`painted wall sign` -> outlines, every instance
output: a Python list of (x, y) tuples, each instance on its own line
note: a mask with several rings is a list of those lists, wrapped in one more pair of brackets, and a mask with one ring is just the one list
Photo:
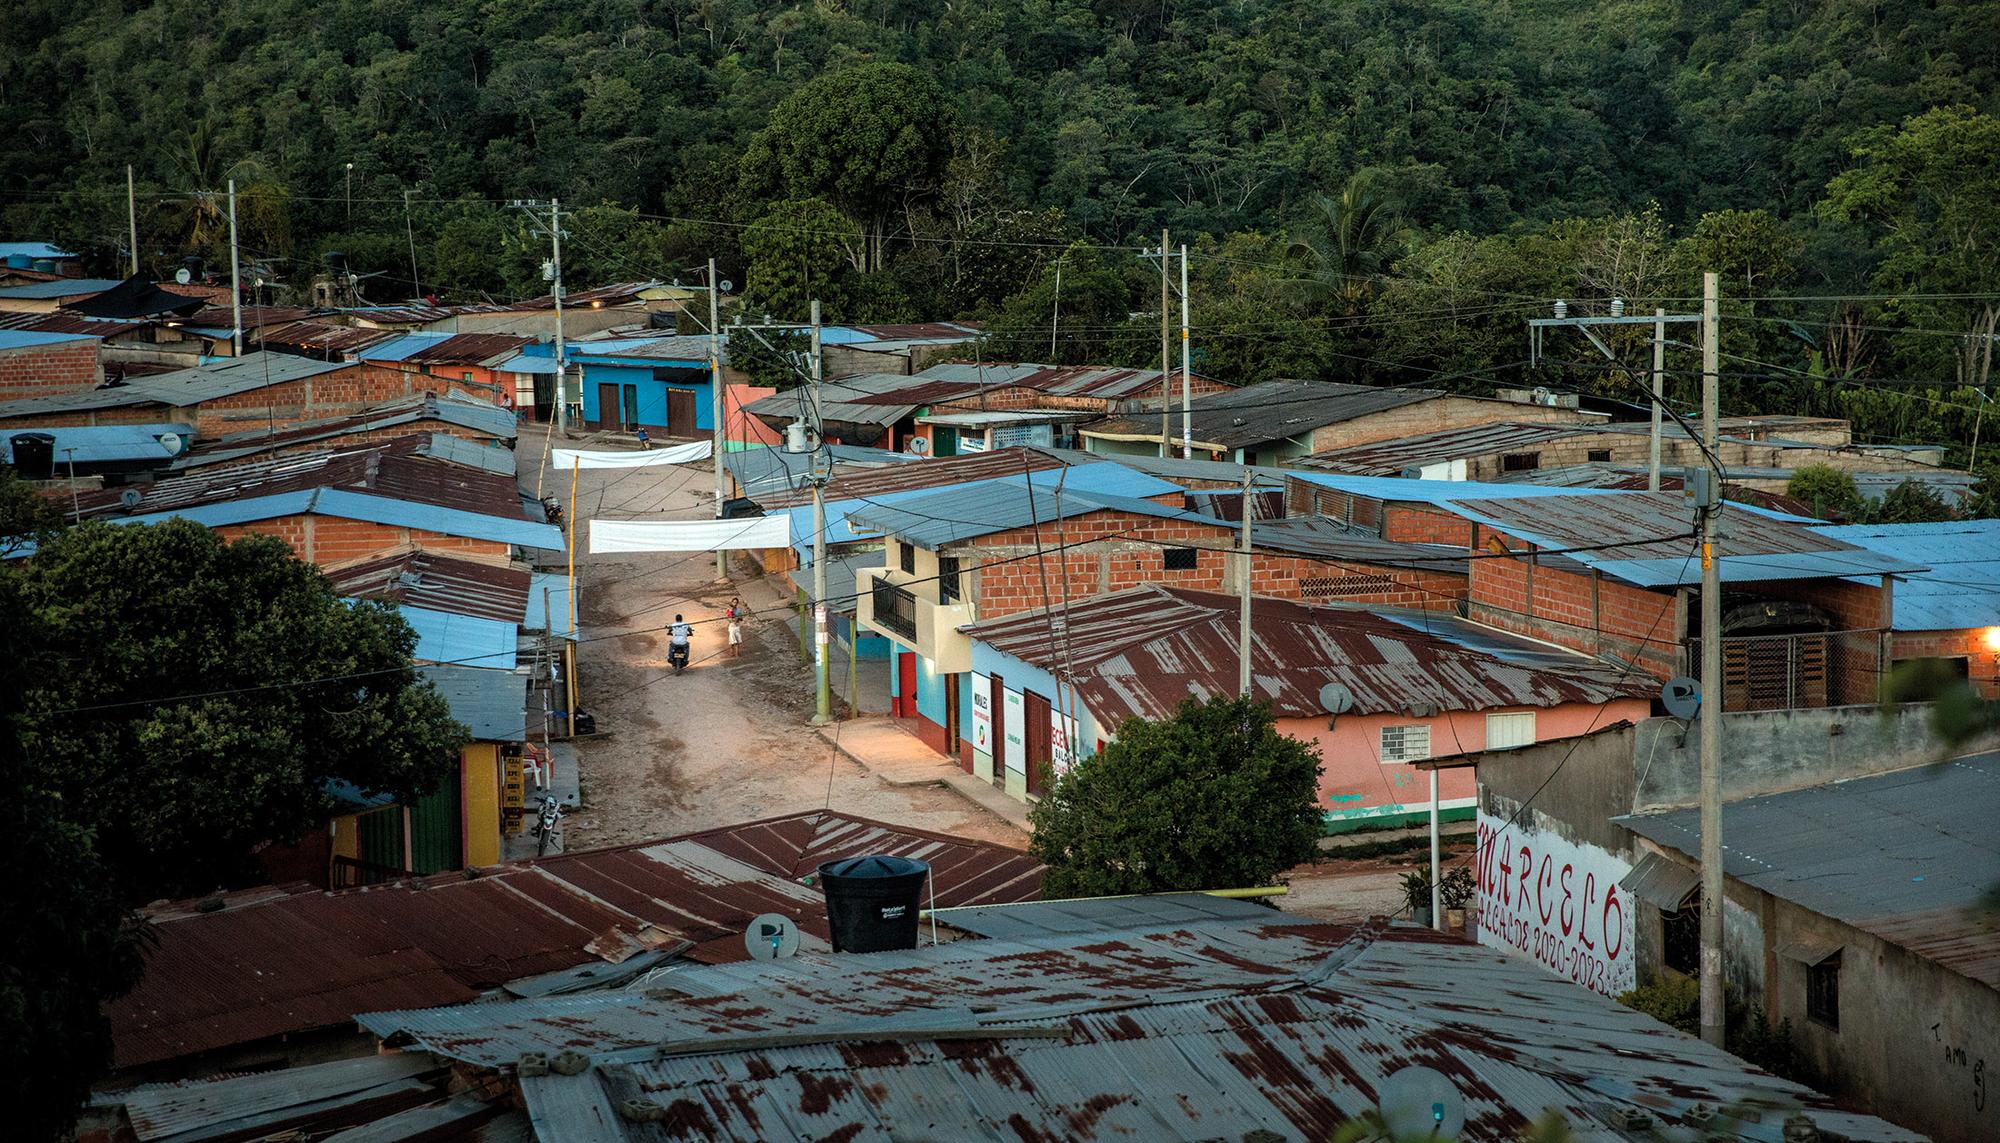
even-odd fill
[(1051, 764), (1053, 772), (1058, 775), (1066, 773), (1076, 760), (1074, 745), (1077, 739), (1078, 729), (1076, 720), (1051, 707)]
[(1616, 883), (1630, 871), (1630, 865), (1602, 849), (1576, 844), (1503, 817), (1491, 817), (1483, 805), (1478, 813), (1475, 870), (1479, 893), (1478, 922), (1480, 943), (1527, 958), (1594, 991), (1613, 997), (1637, 986), (1633, 904)]
[(972, 673), (972, 741), (974, 750), (990, 753), (992, 749), (991, 736), (992, 727), (991, 690), (989, 676), (979, 673)]
[(1008, 689), (1004, 693), (1003, 703), (1004, 763), (1006, 770), (1025, 774), (1024, 705), (1021, 691)]

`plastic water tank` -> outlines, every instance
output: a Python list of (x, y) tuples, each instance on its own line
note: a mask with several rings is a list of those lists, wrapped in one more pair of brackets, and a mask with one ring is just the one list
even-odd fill
[(11, 442), (14, 469), (21, 478), (31, 480), (47, 480), (52, 478), (55, 437), (51, 434), (43, 432), (23, 432), (12, 435)]
[(879, 855), (848, 858), (820, 864), (817, 871), (826, 900), (833, 950), (860, 953), (913, 948), (917, 946), (920, 905), (930, 868), (926, 862), (895, 856)]
[(7, 255), (5, 261), (6, 266), (11, 269), (31, 269), (34, 261), (32, 255), (17, 253)]

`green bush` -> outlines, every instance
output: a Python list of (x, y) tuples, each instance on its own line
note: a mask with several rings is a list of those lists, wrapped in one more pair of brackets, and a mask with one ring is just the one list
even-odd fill
[[(1732, 988), (1725, 993), (1726, 1050), (1772, 1074), (1810, 1085), (1813, 1081), (1793, 1042), (1789, 1020), (1771, 1028), (1761, 1008), (1746, 1004)], [(1655, 976), (1637, 988), (1618, 996), (1619, 1002), (1692, 1036), (1700, 1033), (1699, 981), (1692, 977), (1670, 974)]]

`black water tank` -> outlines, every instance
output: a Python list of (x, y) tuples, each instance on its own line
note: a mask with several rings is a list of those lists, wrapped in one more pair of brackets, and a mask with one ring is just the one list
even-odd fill
[(21, 478), (31, 480), (47, 480), (52, 478), (55, 437), (51, 434), (43, 432), (23, 432), (12, 435), (11, 442), (14, 469)]
[(842, 952), (871, 952), (916, 948), (922, 895), (931, 870), (927, 863), (907, 858), (886, 855), (854, 857), (820, 864), (818, 873), (826, 900), (833, 949)]

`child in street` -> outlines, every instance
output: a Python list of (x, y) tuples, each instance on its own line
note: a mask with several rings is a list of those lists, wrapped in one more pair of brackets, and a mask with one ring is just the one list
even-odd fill
[(740, 657), (743, 636), (742, 629), (745, 610), (739, 597), (733, 597), (729, 606), (727, 632), (729, 655), (733, 657)]

